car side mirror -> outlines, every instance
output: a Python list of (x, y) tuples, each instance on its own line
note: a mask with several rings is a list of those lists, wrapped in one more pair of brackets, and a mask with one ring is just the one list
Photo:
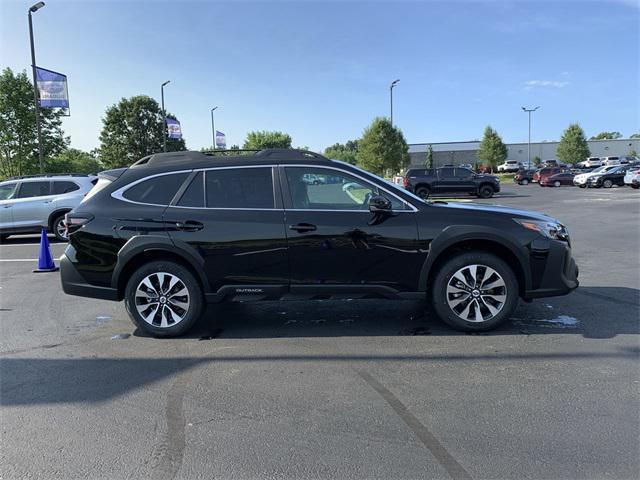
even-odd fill
[(390, 201), (385, 197), (381, 195), (375, 195), (370, 198), (369, 203), (369, 208), (370, 212), (375, 213), (387, 213), (392, 211), (392, 206)]

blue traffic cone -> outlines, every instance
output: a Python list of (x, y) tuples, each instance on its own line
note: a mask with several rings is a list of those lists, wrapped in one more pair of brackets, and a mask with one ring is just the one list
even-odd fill
[(43, 227), (42, 231), (39, 251), (38, 266), (37, 270), (33, 270), (34, 273), (46, 272), (50, 272), (57, 271), (58, 269), (55, 264), (52, 257), (46, 231)]

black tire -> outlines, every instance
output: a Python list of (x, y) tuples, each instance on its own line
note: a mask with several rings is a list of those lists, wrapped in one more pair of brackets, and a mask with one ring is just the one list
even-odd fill
[(613, 184), (612, 180), (608, 179), (605, 179), (602, 184), (602, 187), (607, 188), (612, 188)]
[(519, 183), (522, 185), (528, 185), (529, 181), (528, 179), (524, 179)]
[[(490, 253), (482, 251), (474, 251), (466, 253), (461, 253), (448, 260), (437, 272), (432, 287), (432, 304), (439, 318), (456, 330), (465, 331), (486, 331), (496, 327), (510, 317), (518, 304), (519, 292), (517, 278), (509, 265), (498, 257)], [(498, 312), (489, 318), (480, 322), (467, 321), (456, 313), (449, 305), (448, 300), (447, 287), (454, 274), (465, 267), (472, 265), (479, 265), (493, 269), (502, 279), (505, 286), (505, 292), (506, 298)], [(476, 301), (470, 295), (471, 303)], [(478, 302), (486, 304), (481, 298)], [(485, 311), (491, 313), (485, 305)], [(484, 278), (485, 283), (490, 278)]]
[(8, 234), (0, 234), (0, 242), (4, 242), (10, 235)]
[[(133, 323), (144, 332), (155, 337), (174, 337), (184, 334), (195, 324), (202, 314), (204, 303), (202, 289), (200, 283), (190, 271), (182, 265), (171, 261), (153, 261), (142, 266), (132, 274), (128, 282), (125, 291), (125, 307)], [(144, 319), (136, 307), (136, 291), (144, 278), (161, 272), (168, 273), (178, 278), (187, 290), (189, 304), (183, 318), (174, 324), (163, 327), (149, 323)]]
[(494, 194), (494, 188), (489, 185), (483, 185), (479, 187), (477, 197), (486, 199), (487, 198), (491, 198)]
[(582, 189), (586, 188), (586, 185), (579, 184), (578, 187), (580, 188), (584, 188)]
[(66, 234), (66, 229), (63, 229), (64, 224), (64, 220), (65, 214), (62, 214), (57, 216), (51, 221), (50, 230), (55, 236), (58, 241), (64, 242), (68, 242), (68, 237), (64, 235)]
[(554, 187), (560, 187), (561, 185), (560, 181), (555, 181), (554, 183)]
[(427, 199), (430, 195), (430, 191), (429, 187), (425, 186), (421, 186), (416, 189), (416, 195), (423, 199)]
[(631, 187), (634, 189), (639, 189), (640, 187), (640, 185), (631, 184)]

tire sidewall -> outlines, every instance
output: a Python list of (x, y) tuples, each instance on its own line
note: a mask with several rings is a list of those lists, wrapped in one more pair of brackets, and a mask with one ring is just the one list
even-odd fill
[[(144, 332), (155, 337), (175, 337), (187, 332), (197, 321), (202, 313), (204, 303), (202, 290), (199, 282), (189, 270), (180, 264), (169, 261), (154, 261), (141, 266), (130, 278), (125, 289), (124, 301), (126, 309), (133, 323)], [(146, 322), (138, 312), (135, 306), (135, 292), (142, 279), (151, 274), (158, 272), (165, 272), (173, 274), (183, 282), (189, 293), (190, 305), (186, 317), (176, 325), (165, 328), (156, 327)]]
[(430, 194), (430, 190), (428, 187), (422, 186), (416, 190), (416, 195), (423, 199), (424, 199), (428, 198)]
[(58, 241), (64, 242), (68, 242), (68, 238), (66, 238), (58, 234), (58, 231), (57, 226), (60, 221), (64, 221), (65, 215), (63, 214), (64, 215), (59, 215), (54, 218), (51, 224), (51, 230), (54, 235)]
[[(431, 289), (431, 296), (433, 307), (440, 319), (453, 328), (462, 331), (483, 331), (493, 329), (510, 317), (518, 304), (519, 292), (517, 279), (512, 269), (500, 258), (488, 252), (479, 251), (459, 254), (449, 260), (440, 268), (435, 277)], [(476, 323), (466, 321), (459, 317), (452, 311), (447, 302), (446, 290), (449, 281), (455, 272), (464, 267), (473, 264), (481, 264), (492, 268), (500, 274), (505, 282), (507, 290), (507, 299), (501, 311), (496, 316), (485, 322)]]
[(491, 198), (493, 195), (494, 191), (492, 187), (488, 185), (484, 185), (479, 188), (478, 192), (478, 196), (481, 198)]
[(557, 180), (554, 184), (555, 187), (560, 187), (561, 185), (562, 184), (558, 181)]
[(605, 180), (602, 185), (605, 188), (611, 188), (613, 186), (613, 182), (610, 180)]

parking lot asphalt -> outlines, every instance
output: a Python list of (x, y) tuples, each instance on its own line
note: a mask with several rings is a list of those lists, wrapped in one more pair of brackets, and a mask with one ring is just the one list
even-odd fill
[[(640, 192), (625, 188), (589, 190), (506, 185), (498, 198), (481, 201), (544, 211), (568, 225), (580, 274), (581, 288), (567, 296), (521, 303), (510, 322), (495, 331), (477, 336), (454, 332), (426, 313), (422, 302), (375, 300), (249, 303), (210, 306), (196, 331), (181, 339), (159, 340), (142, 336), (133, 328), (121, 304), (63, 295), (58, 273), (34, 274), (38, 237), (15, 237), (0, 246), (0, 417), (1, 423), (0, 478), (159, 478), (435, 478), (472, 479), (638, 478), (640, 474), (640, 336)], [(53, 255), (59, 257), (65, 245), (52, 243)]]

